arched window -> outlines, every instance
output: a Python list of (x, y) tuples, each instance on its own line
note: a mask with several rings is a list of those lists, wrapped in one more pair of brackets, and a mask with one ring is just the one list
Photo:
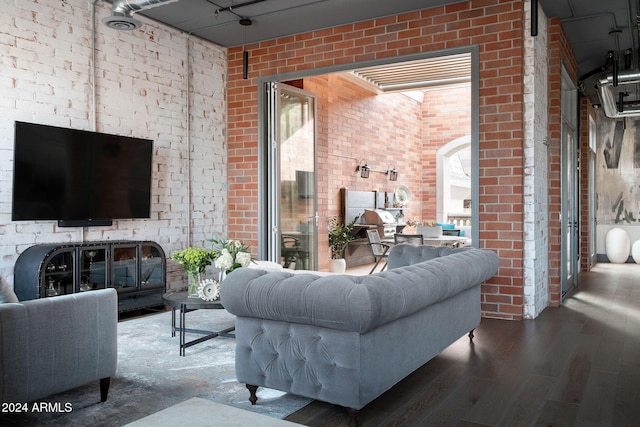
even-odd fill
[(458, 226), (471, 226), (472, 192), (472, 173), (471, 136), (467, 135), (451, 141), (439, 149), (436, 154), (436, 166), (437, 176), (436, 180), (437, 190), (437, 222), (448, 223), (454, 223)]

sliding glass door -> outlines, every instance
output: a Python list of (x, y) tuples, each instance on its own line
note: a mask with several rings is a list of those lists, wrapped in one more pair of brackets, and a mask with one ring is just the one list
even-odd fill
[(265, 108), (266, 113), (267, 145), (265, 149), (266, 167), (265, 181), (268, 187), (264, 189), (267, 196), (267, 223), (265, 227), (269, 260), (278, 262), (289, 268), (313, 270), (317, 269), (317, 198), (315, 170), (315, 140), (316, 136), (315, 123), (315, 99), (312, 95), (294, 87), (280, 83), (269, 82), (265, 84), (267, 104)]

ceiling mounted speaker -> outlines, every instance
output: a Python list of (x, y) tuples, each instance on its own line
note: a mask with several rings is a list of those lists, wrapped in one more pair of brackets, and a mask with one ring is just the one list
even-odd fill
[(110, 28), (117, 30), (126, 30), (128, 31), (137, 29), (141, 26), (141, 22), (131, 17), (125, 16), (116, 16), (112, 15), (102, 19), (103, 24), (107, 25)]

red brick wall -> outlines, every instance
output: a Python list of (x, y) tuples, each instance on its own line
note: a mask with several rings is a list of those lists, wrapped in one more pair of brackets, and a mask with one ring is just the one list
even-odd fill
[(580, 271), (588, 271), (591, 269), (589, 247), (589, 239), (596, 236), (590, 236), (589, 222), (590, 224), (589, 209), (589, 174), (596, 174), (595, 170), (590, 170), (589, 157), (590, 150), (589, 145), (589, 117), (596, 118), (595, 111), (591, 103), (587, 97), (580, 98), (580, 183), (580, 232), (579, 236), (580, 252)]
[[(316, 96), (318, 108), (317, 113), (318, 128), (317, 135), (317, 145), (322, 148), (323, 156), (318, 153), (318, 159), (322, 158), (323, 171), (319, 172), (318, 193), (324, 196), (326, 203), (319, 203), (319, 212), (322, 219), (342, 214), (341, 209), (340, 188), (363, 191), (379, 190), (391, 192), (399, 185), (406, 185), (410, 188), (420, 188), (420, 164), (415, 161), (421, 157), (422, 122), (421, 104), (399, 93), (379, 95), (363, 88), (336, 74), (303, 79), (303, 88)], [(361, 178), (355, 167), (363, 160), (373, 169), (367, 179)], [(330, 257), (328, 244), (319, 243), (319, 259), (321, 268)], [(399, 172), (398, 181), (392, 182), (382, 172), (395, 165)], [(414, 199), (412, 206), (418, 207), (422, 205), (420, 199)], [(320, 222), (319, 231), (324, 232), (324, 222)], [(410, 205), (405, 213), (410, 216), (412, 212)]]
[[(501, 259), (499, 273), (483, 287), (483, 316), (516, 319), (522, 319), (523, 252), (522, 247), (522, 168), (523, 18), (523, 1), (478, 0), (368, 21), (292, 36), (247, 46), (251, 56), (250, 79), (242, 80), (242, 48), (229, 49), (228, 103), (229, 201), (229, 232), (233, 237), (242, 238), (257, 247), (258, 191), (258, 136), (257, 77), (289, 72), (312, 70), (317, 68), (473, 45), (478, 46), (480, 67), (479, 72), (480, 109), (479, 114), (480, 148), (479, 241), (479, 246), (495, 250)], [(504, 295), (503, 303), (488, 302), (487, 295)]]
[(471, 90), (470, 86), (452, 87), (426, 91), (423, 106), (423, 144), (422, 183), (420, 195), (422, 202), (422, 220), (436, 222), (437, 193), (436, 176), (436, 154), (438, 149), (450, 142), (462, 136), (471, 135)]
[(557, 17), (549, 20), (549, 56), (550, 60), (549, 81), (549, 227), (549, 289), (551, 306), (559, 306), (561, 289), (561, 268), (562, 230), (560, 217), (561, 209), (561, 100), (561, 72), (563, 64), (572, 80), (577, 81), (576, 62), (567, 38)]
[[(329, 78), (331, 85), (331, 95), (329, 100), (330, 148), (329, 163), (335, 165), (330, 176), (328, 190), (329, 194), (337, 196), (340, 188), (345, 187), (354, 190), (369, 191), (374, 190), (391, 192), (399, 185), (405, 185), (412, 190), (420, 186), (420, 164), (415, 160), (421, 158), (421, 107), (419, 103), (401, 94), (388, 94), (380, 96), (357, 86), (333, 74)], [(398, 181), (394, 182), (389, 181), (388, 176), (378, 172), (371, 172), (369, 179), (363, 179), (355, 171), (356, 163), (352, 160), (332, 156), (332, 153), (366, 160), (369, 166), (378, 171), (385, 170), (394, 164), (399, 171)], [(336, 211), (340, 206), (330, 203), (330, 211)], [(416, 199), (412, 205), (420, 205), (420, 200)]]

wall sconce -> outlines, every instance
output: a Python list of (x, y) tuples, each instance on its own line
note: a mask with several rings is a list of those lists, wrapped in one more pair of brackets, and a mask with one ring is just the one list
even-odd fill
[[(359, 170), (361, 178), (369, 178), (370, 171), (371, 169), (367, 164), (366, 160), (362, 159), (359, 163), (359, 164), (356, 169), (357, 173)], [(364, 165), (362, 164), (364, 161)]]
[(398, 176), (398, 172), (395, 166), (390, 166), (386, 172), (386, 173), (389, 177), (389, 180), (392, 181), (397, 181)]

